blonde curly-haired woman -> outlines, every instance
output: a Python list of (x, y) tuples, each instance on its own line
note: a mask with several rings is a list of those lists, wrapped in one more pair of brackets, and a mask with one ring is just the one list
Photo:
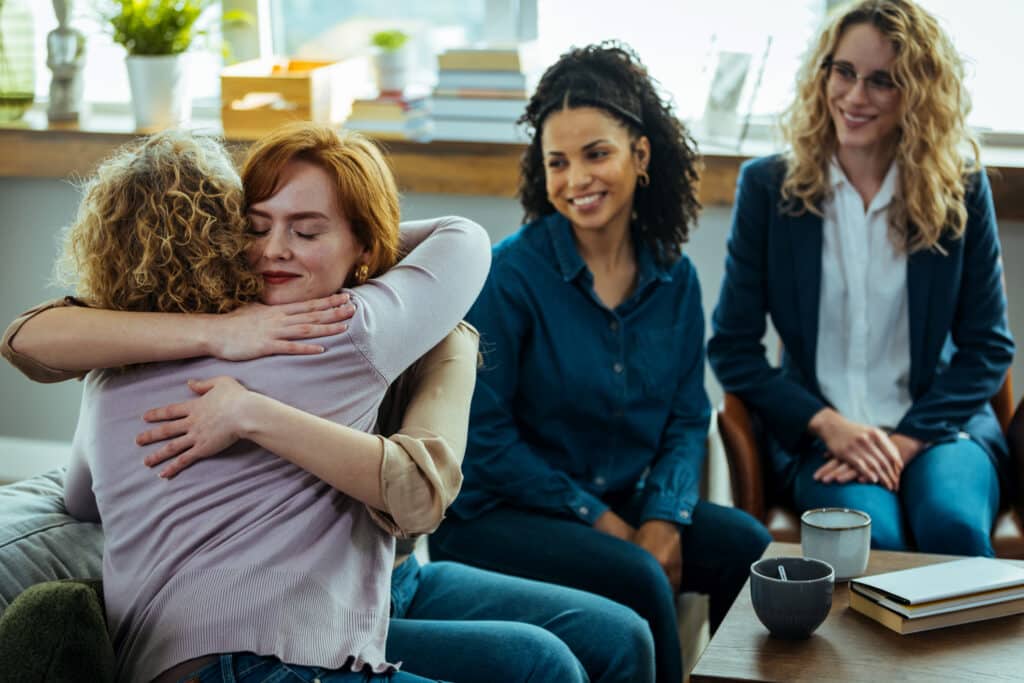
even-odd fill
[[(978, 147), (964, 125), (971, 103), (963, 85), (962, 61), (936, 20), (911, 0), (865, 0), (843, 9), (832, 18), (805, 62), (783, 126), (788, 148), (783, 155), (753, 160), (741, 169), (723, 281), (709, 345), (709, 360), (725, 390), (739, 395), (761, 417), (770, 437), (771, 467), (778, 493), (800, 509), (837, 506), (862, 509), (872, 516), (872, 543), (877, 548), (992, 556), (990, 532), (999, 501), (1008, 449), (988, 402), (1002, 382), (1015, 348), (1007, 324), (999, 243), (989, 183), (978, 162)], [(781, 368), (769, 365), (762, 342), (768, 315), (785, 349)]]

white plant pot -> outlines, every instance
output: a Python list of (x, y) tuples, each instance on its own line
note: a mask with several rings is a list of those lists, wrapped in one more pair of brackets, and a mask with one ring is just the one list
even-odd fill
[(374, 64), (377, 84), (379, 91), (403, 91), (408, 85), (411, 68), (411, 50), (404, 47), (397, 50), (389, 51), (380, 51), (374, 55)]
[(191, 97), (188, 74), (188, 55), (184, 53), (173, 55), (135, 55), (126, 58), (136, 129), (148, 132), (186, 124), (191, 118)]

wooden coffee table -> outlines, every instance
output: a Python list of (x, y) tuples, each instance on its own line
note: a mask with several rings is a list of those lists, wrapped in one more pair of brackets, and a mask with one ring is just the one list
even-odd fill
[[(748, 581), (691, 673), (690, 683), (733, 681), (811, 682), (828, 681), (863, 681), (871, 683), (887, 683), (891, 681), (943, 681), (1024, 680), (1024, 614), (910, 635), (900, 635), (850, 609), (847, 582), (837, 583), (829, 616), (807, 641), (788, 641), (772, 638), (753, 612)], [(872, 550), (867, 574), (877, 573), (951, 560), (953, 556), (881, 551)], [(801, 555), (798, 544), (771, 543), (763, 557)]]

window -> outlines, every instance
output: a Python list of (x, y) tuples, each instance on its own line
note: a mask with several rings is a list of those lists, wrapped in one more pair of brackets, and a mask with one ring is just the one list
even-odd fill
[[(569, 47), (615, 38), (631, 45), (674, 103), (679, 116), (691, 123), (699, 138), (737, 139), (748, 116), (767, 123), (788, 103), (801, 54), (812, 39), (824, 13), (823, 0), (779, 0), (769, 3), (752, 0), (726, 0), (675, 2), (641, 2), (644, 11), (624, 11), (617, 0), (540, 0), (538, 34), (545, 63), (549, 63)], [(709, 102), (718, 115), (717, 120), (703, 120)], [(719, 79), (714, 93), (711, 84), (717, 72)]]
[(974, 0), (968, 3), (961, 0), (920, 0), (918, 1), (938, 18), (965, 60), (967, 73), (966, 83), (972, 98), (973, 110), (969, 118), (971, 125), (983, 132), (992, 131), (1024, 133), (1024, 91), (1020, 86), (1021, 67), (1024, 63), (1019, 33), (1024, 25), (1024, 4), (1018, 0)]
[[(84, 71), (84, 101), (94, 106), (119, 105), (123, 107), (130, 101), (130, 96), (125, 59), (126, 53), (123, 47), (113, 42), (112, 37), (98, 18), (95, 9), (88, 3), (76, 3), (71, 25), (86, 35), (86, 61)], [(219, 108), (219, 73), (223, 63), (221, 55), (216, 49), (192, 49), (189, 58), (192, 62), (191, 79), (192, 95), (198, 105)], [(46, 35), (58, 25), (49, 1), (33, 3), (36, 40), (36, 101), (46, 101), (49, 95), (50, 71), (47, 65)], [(202, 19), (204, 25), (215, 27), (219, 25), (220, 7), (215, 4)]]
[[(398, 27), (412, 33), (419, 70), (415, 79), (430, 85), (435, 77), (435, 54), (449, 47), (498, 37), (537, 37), (538, 60), (549, 63), (568, 47), (613, 38), (630, 43), (675, 102), (677, 111), (701, 136), (714, 138), (717, 131), (705, 115), (709, 104), (727, 112), (717, 132), (735, 140), (739, 127), (767, 131), (790, 99), (799, 59), (817, 33), (831, 0), (674, 0), (636, 0), (627, 11), (619, 0), (337, 0), (225, 0), (225, 5), (256, 11), (265, 39), (259, 42), (280, 55), (337, 58), (364, 51), (373, 31)], [(918, 0), (940, 19), (967, 63), (967, 85), (974, 103), (969, 122), (981, 131), (1024, 133), (1024, 90), (1015, 86), (1022, 58), (1018, 30), (1024, 23), (1024, 3), (1017, 0)], [(126, 104), (129, 96), (123, 51), (98, 24), (91, 3), (77, 3), (73, 25), (87, 34), (85, 100)], [(193, 50), (193, 95), (216, 107), (222, 59), (217, 50)], [(50, 78), (46, 62), (45, 36), (57, 24), (49, 3), (33, 3), (36, 22), (37, 95), (45, 101)], [(711, 86), (716, 72), (721, 75), (714, 91)]]
[(416, 69), (412, 80), (426, 85), (434, 82), (435, 56), (448, 47), (481, 41), (485, 36), (487, 28), (485, 18), (490, 0), (392, 0), (386, 3), (375, 0), (271, 0), (271, 33), (274, 54), (317, 59), (337, 59), (367, 52), (373, 32), (398, 29), (410, 34)]
[[(732, 95), (740, 121), (732, 122), (741, 127), (748, 113), (753, 128), (771, 129), (778, 113), (792, 101), (794, 80), (802, 55), (817, 36), (829, 5), (844, 4), (822, 0), (780, 0), (770, 3), (759, 0), (691, 0), (672, 3), (638, 0), (642, 10), (623, 11), (621, 3), (611, 0), (539, 0), (539, 37), (548, 63), (567, 47), (615, 37), (632, 45), (651, 72), (674, 98), (679, 115), (691, 123), (699, 136), (706, 137), (710, 122), (702, 120), (709, 101), (721, 100), (721, 93), (711, 93), (712, 79), (717, 69), (725, 76), (732, 70), (745, 78)], [(967, 63), (967, 87), (974, 101), (969, 123), (980, 130), (1024, 131), (1024, 91), (1016, 85), (1021, 64), (1019, 30), (1024, 24), (1024, 2), (1013, 0), (917, 0), (938, 18)]]

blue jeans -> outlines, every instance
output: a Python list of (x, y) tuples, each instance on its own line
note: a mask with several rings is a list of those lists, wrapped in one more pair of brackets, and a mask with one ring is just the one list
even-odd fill
[(329, 670), (319, 667), (289, 665), (272, 656), (263, 656), (250, 653), (221, 654), (219, 660), (184, 678), (182, 683), (311, 683), (316, 680), (322, 683), (368, 683), (372, 682), (405, 683), (428, 683), (429, 680), (403, 671), (380, 674), (376, 674), (366, 671), (355, 672), (347, 670)]
[(402, 661), (402, 669), (428, 676), (468, 683), (514, 682), (544, 682), (647, 683), (654, 680), (654, 646), (647, 625), (633, 610), (601, 597), (570, 588), (507, 576), (452, 562), (432, 562), (422, 566), (412, 556), (395, 570), (392, 580), (392, 615), (387, 643), (388, 661)]
[(878, 485), (853, 482), (846, 484), (823, 484), (813, 480), (813, 472), (825, 462), (820, 456), (806, 455), (801, 458), (793, 483), (792, 496), (795, 505), (799, 511), (820, 507), (847, 507), (866, 511), (871, 517), (872, 547), (887, 550), (905, 550), (913, 548), (923, 552), (993, 557), (994, 553), (990, 535), (999, 505), (1000, 488), (997, 472), (991, 459), (981, 446), (969, 438), (961, 438), (954, 441), (937, 444), (916, 456), (902, 471), (899, 491), (893, 493)]
[[(431, 556), (440, 560), (450, 559), (510, 574), (582, 589), (611, 599), (635, 610), (648, 624), (654, 640), (657, 682), (678, 683), (684, 678), (676, 614), (676, 598), (662, 568), (650, 553), (636, 545), (602, 533), (576, 519), (558, 518), (537, 512), (501, 506), (470, 520), (450, 516), (429, 539)], [(682, 589), (710, 594), (711, 625), (717, 626), (748, 577), (750, 564), (759, 557), (771, 539), (762, 525), (745, 512), (699, 500), (693, 512), (691, 525), (680, 527), (683, 563)], [(641, 511), (638, 497), (612, 507), (628, 522), (636, 526)]]

